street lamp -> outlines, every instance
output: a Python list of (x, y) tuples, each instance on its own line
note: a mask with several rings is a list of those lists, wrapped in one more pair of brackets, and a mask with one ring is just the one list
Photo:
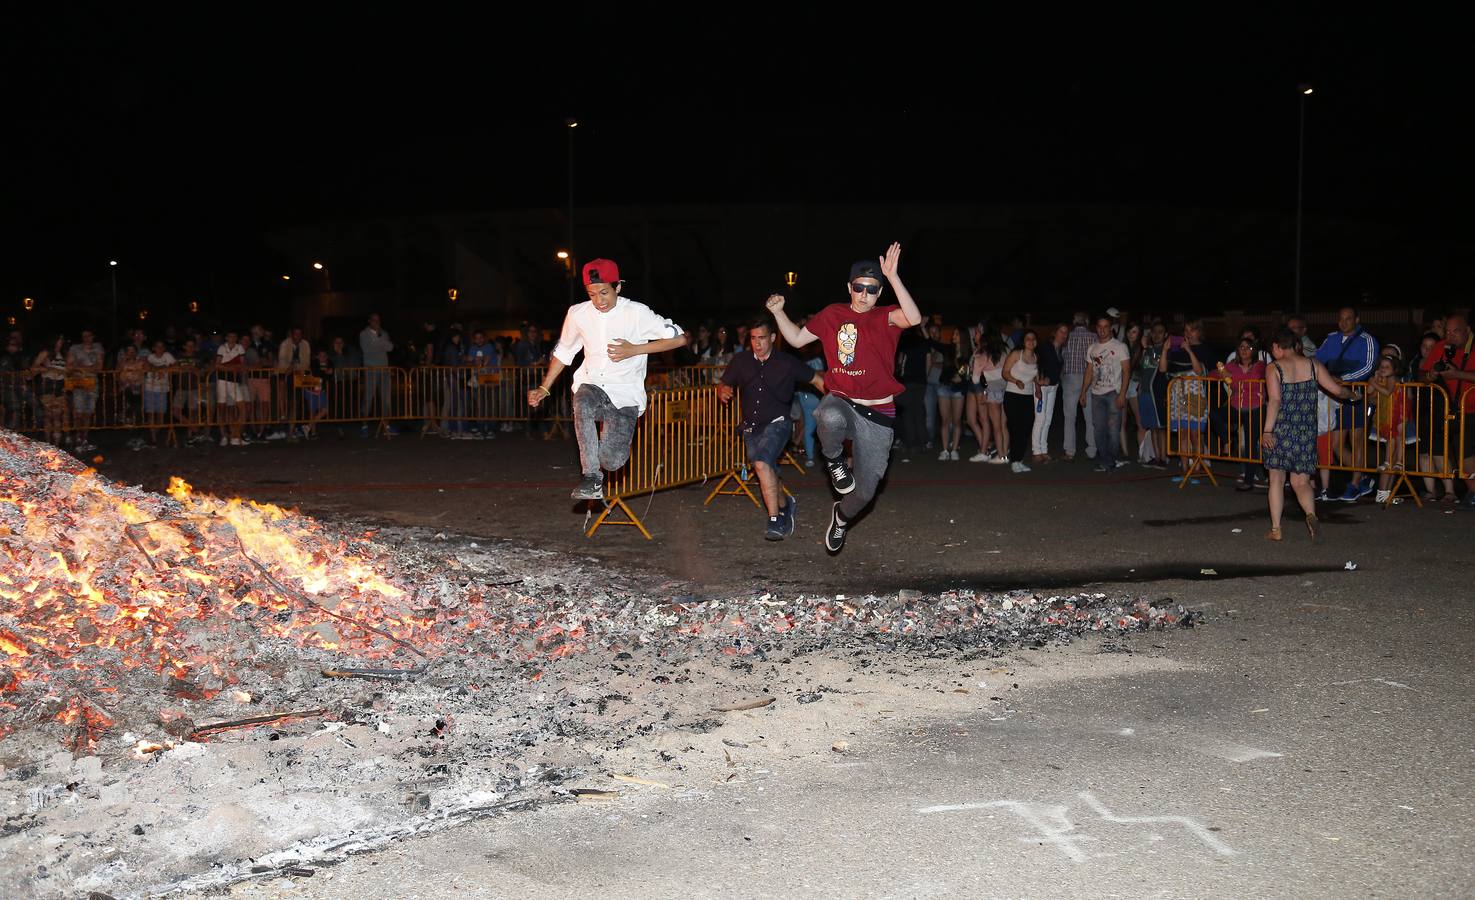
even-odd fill
[(790, 271), (785, 273), (785, 284), (789, 287), (794, 287), (797, 283), (798, 276), (796, 272)]
[(23, 308), (27, 311), (31, 311), (34, 307), (34, 299), (30, 297), (25, 297), (23, 300)]
[(1313, 93), (1313, 87), (1307, 84), (1300, 84), (1298, 90), (1300, 95), (1299, 112), (1299, 125), (1295, 235), (1295, 249), (1293, 311), (1299, 314), (1301, 310), (1301, 272), (1304, 162), (1306, 102)]
[(324, 288), (327, 293), (331, 293), (331, 275), (327, 267), (321, 261), (314, 261), (312, 264), (313, 269), (322, 272), (324, 277)]
[(569, 118), (565, 121), (568, 138), (568, 199), (567, 222), (567, 252), (559, 257), (566, 260), (566, 267), (569, 273), (568, 284), (568, 298), (571, 305), (575, 299), (575, 287), (572, 275), (575, 245), (574, 240), (574, 132), (579, 123), (575, 118)]

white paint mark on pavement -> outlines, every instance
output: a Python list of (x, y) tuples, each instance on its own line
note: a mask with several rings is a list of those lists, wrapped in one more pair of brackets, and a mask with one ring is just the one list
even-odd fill
[(1074, 862), (1083, 862), (1087, 860), (1087, 854), (1076, 843), (1095, 839), (1074, 833), (1075, 827), (1066, 815), (1067, 807), (1062, 804), (1046, 804), (1016, 801), (993, 801), (984, 803), (971, 803), (933, 806), (919, 810), (920, 814), (1002, 808), (1016, 814), (1037, 831), (1037, 836), (1018, 838), (1023, 843), (1045, 843), (1054, 846)]
[(1221, 841), (1195, 820), (1182, 816), (1117, 816), (1109, 810), (1090, 792), (1081, 792), (1078, 796), (1103, 819), (1109, 822), (1125, 824), (1178, 824), (1182, 826), (1221, 856), (1234, 856), (1236, 852)]

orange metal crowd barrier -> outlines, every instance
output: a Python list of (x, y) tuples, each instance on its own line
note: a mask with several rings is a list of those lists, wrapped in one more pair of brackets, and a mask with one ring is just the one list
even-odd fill
[[(421, 436), (454, 436), (477, 424), (509, 422), (547, 424), (547, 436), (568, 436), (572, 413), (570, 391), (555, 387), (552, 398), (535, 410), (526, 403), (527, 392), (545, 379), (547, 366), (367, 367), (317, 372), (263, 368), (219, 370), (185, 361), (165, 370), (134, 366), (127, 370), (0, 373), (0, 408), (6, 428), (61, 437), (100, 431), (132, 430), (168, 444), (177, 444), (176, 429), (197, 440), (211, 430), (236, 426), (260, 432), (282, 432), (283, 436), (312, 433), (319, 424), (360, 424), (382, 436), (397, 422), (421, 422)], [(722, 368), (717, 365), (651, 369), (647, 387), (657, 389), (716, 384)]]
[[(604, 525), (626, 525), (636, 527), (649, 540), (651, 535), (626, 500), (638, 495), (700, 482), (732, 472), (742, 464), (742, 444), (737, 429), (740, 411), (738, 402), (720, 403), (716, 386), (699, 386), (649, 392), (646, 410), (638, 421), (628, 464), (607, 478), (605, 507), (585, 533), (591, 537)], [(611, 518), (616, 511), (623, 513), (626, 519)]]
[[(1379, 490), (1389, 490), (1388, 504), (1404, 494), (1421, 503), (1412, 478), (1447, 479), (1464, 476), (1465, 417), (1452, 416), (1447, 392), (1438, 384), (1418, 382), (1383, 383), (1376, 381), (1351, 383), (1358, 396), (1343, 402), (1321, 393), (1317, 410), (1317, 457), (1322, 469), (1379, 476)], [(1217, 485), (1210, 461), (1250, 464), (1262, 462), (1261, 436), (1268, 402), (1263, 379), (1230, 380), (1213, 376), (1179, 376), (1170, 381), (1168, 392), (1167, 454), (1189, 460), (1180, 489), (1200, 474)]]

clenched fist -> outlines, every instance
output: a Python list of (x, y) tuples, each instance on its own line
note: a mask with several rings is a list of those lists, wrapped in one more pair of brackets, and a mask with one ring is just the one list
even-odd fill
[(780, 294), (772, 294), (767, 299), (765, 304), (768, 310), (776, 314), (783, 309), (785, 304), (785, 297)]

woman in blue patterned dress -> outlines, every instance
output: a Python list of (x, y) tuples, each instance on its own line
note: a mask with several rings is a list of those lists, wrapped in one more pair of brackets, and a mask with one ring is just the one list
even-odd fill
[(1354, 392), (1329, 373), (1322, 364), (1301, 355), (1299, 339), (1288, 329), (1282, 328), (1274, 337), (1271, 348), (1273, 363), (1266, 373), (1268, 403), (1261, 437), (1264, 464), (1270, 472), (1269, 501), (1271, 528), (1266, 537), (1272, 541), (1282, 541), (1281, 520), (1284, 503), (1284, 488), (1287, 476), (1306, 517), (1306, 524), (1313, 542), (1319, 538), (1320, 525), (1315, 512), (1315, 499), (1310, 480), (1318, 468), (1316, 449), (1318, 385), (1329, 394), (1343, 400), (1352, 399)]

